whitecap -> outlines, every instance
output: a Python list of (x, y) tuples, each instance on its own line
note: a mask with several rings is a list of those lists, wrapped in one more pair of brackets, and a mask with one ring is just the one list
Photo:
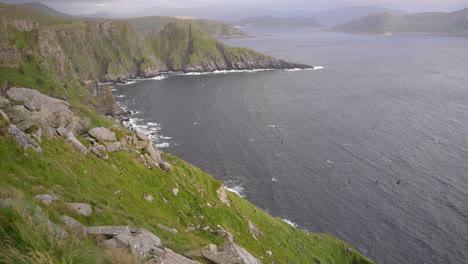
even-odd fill
[(281, 218), (281, 220), (290, 225), (297, 228), (297, 224), (287, 219), (283, 218)]
[(168, 148), (170, 145), (170, 143), (166, 142), (162, 143), (157, 143), (156, 146), (158, 148)]
[(245, 189), (241, 186), (238, 186), (228, 187), (226, 185), (225, 189), (229, 191), (235, 193), (239, 196), (241, 197), (245, 197), (244, 193), (243, 193)]

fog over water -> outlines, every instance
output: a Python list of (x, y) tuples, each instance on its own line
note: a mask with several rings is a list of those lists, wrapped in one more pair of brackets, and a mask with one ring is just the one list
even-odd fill
[(468, 38), (412, 35), (390, 36), (367, 36), (309, 31), (305, 29), (262, 30), (263, 36), (259, 38), (222, 40), (229, 45), (250, 47), (278, 57), (325, 67), (321, 70), (303, 71), (270, 71), (199, 75), (178, 75), (114, 87), (118, 102), (139, 113), (132, 116), (134, 124), (163, 137), (157, 140), (162, 150), (181, 157), (207, 171), (274, 216), (286, 219), (309, 231), (329, 233), (350, 243), (367, 256), (381, 263), (465, 263), (468, 255), (467, 233), (468, 229), (468, 77)]

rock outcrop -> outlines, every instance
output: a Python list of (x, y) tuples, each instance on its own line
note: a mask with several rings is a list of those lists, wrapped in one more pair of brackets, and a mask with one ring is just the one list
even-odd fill
[(206, 249), (201, 251), (202, 256), (216, 264), (263, 264), (260, 260), (254, 257), (248, 252), (243, 248), (239, 246), (233, 242), (228, 241), (218, 248), (214, 245), (209, 245)]

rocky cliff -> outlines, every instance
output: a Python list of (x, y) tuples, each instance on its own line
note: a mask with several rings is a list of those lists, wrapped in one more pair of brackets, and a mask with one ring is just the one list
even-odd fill
[(175, 71), (194, 72), (200, 72), (220, 70), (268, 69), (312, 68), (311, 66), (280, 60), (260, 53), (247, 48), (232, 48), (210, 37), (198, 26), (190, 23), (180, 22), (174, 22), (165, 27), (158, 35), (150, 39), (149, 43), (156, 54), (166, 62), (168, 69)]

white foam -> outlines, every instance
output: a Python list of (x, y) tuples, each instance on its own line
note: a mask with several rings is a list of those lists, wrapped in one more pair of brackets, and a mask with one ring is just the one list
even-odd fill
[(312, 66), (312, 68), (296, 68), (290, 69), (286, 69), (284, 70), (290, 72), (299, 71), (314, 70), (320, 70), (325, 68), (322, 66)]
[(322, 66), (313, 66), (314, 71), (315, 70), (320, 70), (325, 68)]
[(297, 224), (289, 220), (284, 218), (285, 219), (281, 218), (281, 220), (290, 225), (297, 228)]
[(166, 148), (170, 146), (170, 143), (166, 142), (162, 143), (157, 143), (156, 146), (158, 148)]
[(117, 95), (114, 97), (119, 98), (123, 98), (127, 96), (125, 95)]
[(241, 197), (245, 197), (244, 193), (243, 193), (245, 189), (241, 186), (239, 186), (227, 187), (226, 185), (225, 189), (229, 191), (235, 193)]

